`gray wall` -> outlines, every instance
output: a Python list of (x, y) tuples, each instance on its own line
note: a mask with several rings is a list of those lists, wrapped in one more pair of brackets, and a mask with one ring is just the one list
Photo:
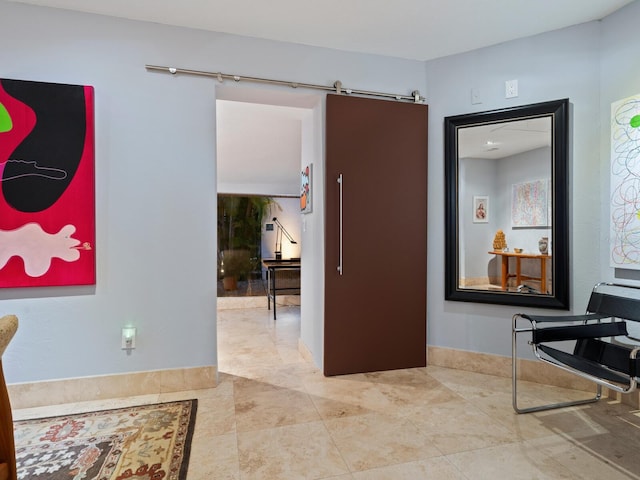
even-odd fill
[[(459, 239), (460, 256), (459, 261), (461, 277), (471, 278), (476, 277), (487, 277), (490, 273), (487, 267), (490, 257), (487, 253), (491, 249), (496, 230), (503, 227), (500, 223), (498, 215), (500, 208), (496, 195), (499, 190), (497, 182), (499, 161), (493, 159), (465, 158), (459, 160), (459, 197), (460, 201), (458, 214), (461, 228)], [(487, 223), (473, 223), (473, 199), (474, 195), (489, 196), (488, 210), (489, 216)]]
[(513, 228), (511, 224), (512, 194), (513, 184), (543, 180), (549, 180), (551, 176), (551, 148), (545, 147), (502, 159), (498, 168), (497, 183), (501, 187), (497, 197), (497, 221), (505, 233), (509, 248), (521, 247), (526, 252), (538, 253), (538, 241), (540, 237), (545, 236), (551, 237), (551, 230), (543, 227), (527, 228)]
[[(493, 109), (569, 97), (571, 104), (570, 152), (570, 288), (572, 311), (583, 312), (592, 285), (603, 280), (616, 280), (638, 285), (639, 272), (609, 268), (609, 168), (610, 104), (616, 100), (639, 93), (640, 65), (637, 61), (640, 39), (632, 34), (640, 18), (640, 2), (634, 2), (600, 22), (593, 22), (433, 61), (427, 63), (427, 94), (431, 115), (430, 140), (430, 172), (429, 199), (430, 205), (428, 337), (430, 345), (509, 355), (510, 317), (516, 312), (511, 307), (445, 302), (442, 281), (444, 277), (442, 256), (444, 237), (433, 233), (440, 231), (444, 220), (442, 210), (433, 208), (444, 196), (443, 183), (432, 180), (443, 178), (443, 151), (442, 118), (449, 115)], [(519, 98), (504, 99), (504, 81), (519, 79)], [(471, 87), (481, 91), (482, 105), (472, 105), (470, 101)]]
[[(0, 78), (94, 85), (96, 98), (96, 157), (97, 285), (93, 288), (3, 289), (0, 294), (3, 313), (15, 313), (20, 319), (19, 331), (2, 359), (8, 383), (163, 369), (216, 365), (216, 214), (215, 119), (216, 81), (212, 79), (147, 72), (145, 63), (329, 85), (340, 79), (345, 87), (406, 94), (425, 85), (424, 62), (352, 53), (105, 17), (0, 1)], [(302, 230), (305, 253), (318, 252), (316, 242), (323, 238), (323, 215), (310, 214)], [(120, 349), (120, 328), (129, 321), (138, 327), (137, 349), (129, 356)], [(316, 323), (304, 327), (303, 338), (316, 357), (320, 356), (322, 326)], [(303, 271), (303, 283), (311, 283), (310, 291), (322, 292), (322, 282), (314, 272)], [(314, 163), (314, 185), (323, 184), (323, 166)], [(310, 143), (308, 159), (322, 151), (317, 140)]]
[[(600, 219), (591, 213), (600, 209), (599, 102), (600, 43), (601, 27), (598, 21), (445, 58), (427, 62), (427, 96), (430, 107), (429, 156), (429, 246), (428, 341), (430, 345), (506, 355), (510, 352), (510, 319), (515, 312), (513, 307), (444, 301), (444, 236), (442, 230), (444, 223), (443, 120), (446, 116), (501, 108), (563, 98), (571, 100), (571, 150), (569, 159), (572, 190), (570, 194), (571, 256), (572, 304), (576, 310), (584, 309), (587, 292), (600, 276), (599, 261), (593, 261), (594, 249), (593, 232), (600, 232)], [(504, 82), (516, 78), (519, 83), (519, 98), (504, 99)], [(471, 105), (471, 88), (479, 89), (482, 104)]]
[[(572, 306), (581, 312), (592, 283), (615, 274), (608, 266), (608, 120), (610, 102), (637, 92), (640, 65), (635, 60), (640, 41), (633, 33), (640, 16), (640, 5), (637, 1), (607, 19), (424, 63), (371, 55), (364, 55), (130, 21), (11, 3), (0, 0), (0, 77), (91, 85), (96, 88), (97, 287), (89, 288), (4, 289), (0, 293), (3, 313), (16, 313), (21, 321), (19, 332), (2, 359), (9, 383), (159, 369), (216, 364), (215, 301), (215, 83), (208, 79), (145, 72), (144, 63), (208, 70), (331, 85), (338, 78), (346, 87), (403, 93), (419, 88), (430, 104), (428, 338), (430, 345), (508, 355), (511, 307), (444, 302), (443, 117), (568, 97), (571, 101), (570, 201)], [(302, 232), (305, 249), (321, 254), (323, 217), (309, 217)], [(138, 347), (129, 357), (119, 349), (120, 327), (130, 321), (138, 326)], [(303, 326), (303, 341), (308, 345), (321, 344), (322, 324)], [(520, 96), (504, 99), (504, 81), (518, 78)], [(482, 104), (471, 105), (470, 89), (479, 88)], [(323, 181), (323, 165), (314, 165), (314, 183)], [(321, 279), (312, 275), (308, 280), (317, 292), (322, 292)], [(304, 299), (303, 305), (321, 305), (321, 298)], [(316, 139), (309, 150), (323, 152)], [(314, 124), (321, 120), (315, 111)]]
[(640, 279), (640, 271), (610, 268), (609, 225), (610, 174), (610, 139), (611, 103), (630, 96), (640, 94), (640, 63), (637, 58), (640, 47), (640, 39), (632, 33), (637, 31), (640, 14), (640, 2), (636, 1), (620, 11), (613, 14), (602, 21), (602, 35), (600, 75), (601, 86), (600, 95), (600, 112), (601, 132), (600, 155), (602, 160), (600, 166), (600, 195), (601, 203), (599, 209), (602, 227), (600, 231), (592, 233), (594, 243), (599, 240), (600, 249), (601, 273), (603, 280), (615, 280), (636, 285)]

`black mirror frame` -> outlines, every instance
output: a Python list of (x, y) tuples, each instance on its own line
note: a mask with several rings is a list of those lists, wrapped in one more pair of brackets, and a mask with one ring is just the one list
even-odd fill
[[(569, 215), (568, 203), (569, 181), (568, 177), (569, 141), (569, 99), (557, 100), (496, 110), (446, 117), (444, 121), (445, 153), (445, 300), (546, 308), (570, 309), (569, 288)], [(457, 130), (462, 127), (535, 117), (550, 116), (552, 120), (553, 143), (552, 148), (552, 229), (553, 261), (552, 265), (553, 283), (553, 295), (540, 295), (512, 292), (469, 290), (459, 288), (459, 264), (458, 249), (459, 245), (458, 202), (458, 153)]]

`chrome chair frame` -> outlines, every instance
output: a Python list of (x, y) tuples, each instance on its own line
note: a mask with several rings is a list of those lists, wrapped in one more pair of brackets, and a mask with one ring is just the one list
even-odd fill
[[(518, 404), (518, 372), (517, 339), (520, 334), (528, 333), (533, 340), (537, 332), (544, 330), (537, 325), (542, 322), (551, 324), (555, 326), (597, 325), (608, 319), (614, 322), (618, 319), (624, 322), (628, 320), (640, 322), (640, 297), (632, 300), (638, 302), (637, 318), (631, 318), (615, 316), (609, 311), (597, 311), (597, 302), (593, 302), (594, 293), (598, 294), (603, 287), (624, 288), (631, 288), (640, 291), (639, 287), (601, 282), (594, 287), (585, 315), (543, 316), (531, 316), (521, 313), (513, 314), (512, 321), (512, 405), (517, 414), (536, 412), (597, 402), (602, 396), (602, 386), (625, 395), (636, 390), (638, 386), (638, 376), (640, 372), (636, 372), (635, 368), (631, 367), (631, 374), (625, 375), (617, 371), (610, 371), (617, 376), (624, 376), (625, 383), (616, 383), (600, 376), (576, 368), (548, 355), (540, 350), (539, 342), (529, 341), (536, 359), (595, 383), (596, 387), (595, 396), (590, 398), (522, 408)], [(640, 351), (640, 345), (635, 348), (629, 349), (629, 365), (634, 365)], [(520, 328), (517, 323), (521, 319), (529, 321), (529, 328)], [(595, 365), (603, 371), (609, 371), (609, 367), (605, 365)], [(639, 341), (626, 333), (626, 337), (633, 341)], [(567, 340), (578, 340), (583, 337), (573, 338), (567, 338)]]

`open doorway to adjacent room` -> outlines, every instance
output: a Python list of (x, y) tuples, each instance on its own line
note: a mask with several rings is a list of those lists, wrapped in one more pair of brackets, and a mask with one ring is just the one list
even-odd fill
[[(299, 338), (304, 309), (301, 304), (302, 297), (316, 311), (316, 291), (305, 297), (304, 269), (300, 269), (308, 255), (309, 265), (306, 275), (310, 275), (322, 257), (313, 253), (322, 246), (311, 232), (323, 232), (314, 228), (314, 214), (323, 210), (320, 206), (309, 214), (302, 214), (300, 198), (303, 166), (314, 161), (321, 168), (318, 151), (321, 134), (317, 117), (321, 98), (317, 95), (287, 93), (273, 89), (259, 89), (225, 85), (216, 87), (216, 127), (218, 222), (218, 286), (217, 291), (219, 368), (224, 371), (225, 343), (232, 342), (236, 348), (239, 338), (226, 339), (224, 334), (227, 311), (252, 308), (257, 315), (264, 311), (264, 320), (277, 329), (278, 320), (274, 320), (273, 305), (269, 311), (266, 290), (267, 272), (262, 260), (279, 258), (299, 261), (297, 284), (297, 291), (277, 293), (278, 319), (282, 313), (283, 324), (291, 321), (291, 313), (297, 317)], [(243, 270), (235, 290), (225, 290), (223, 280), (230, 267)], [(247, 234), (235, 221), (248, 212), (253, 224), (248, 235), (253, 238), (250, 242), (238, 239), (238, 233)], [(242, 253), (231, 253), (232, 247), (241, 247)], [(322, 203), (322, 190), (314, 200)], [(314, 324), (316, 318), (309, 318), (309, 323)]]
[[(305, 357), (320, 366), (322, 357), (324, 245), (324, 196), (323, 111), (324, 95), (301, 92), (292, 93), (272, 86), (254, 87), (239, 85), (216, 85), (216, 143), (217, 195), (249, 197), (255, 204), (257, 196), (268, 200), (269, 207), (262, 213), (259, 255), (261, 259), (281, 257), (298, 263), (298, 288), (295, 295), (277, 293), (277, 320), (273, 306), (268, 310), (268, 295), (239, 296), (235, 295), (217, 295), (219, 360), (226, 343), (250, 342), (250, 332), (245, 339), (229, 339), (224, 336), (225, 310), (251, 308), (255, 314), (264, 314), (265, 326), (269, 325), (273, 334), (278, 328), (278, 320), (290, 317), (289, 312), (295, 313), (298, 325), (298, 347)], [(254, 254), (248, 258), (253, 259), (252, 272), (263, 281), (266, 275), (264, 263), (259, 267), (258, 255)], [(311, 189), (310, 202), (301, 201), (301, 192), (307, 184)]]
[[(308, 113), (308, 109), (283, 105), (266, 90), (262, 96), (238, 99), (238, 89), (234, 89), (231, 100), (223, 93), (216, 99), (218, 236), (217, 255), (219, 308), (227, 304), (253, 306), (266, 303), (266, 273), (262, 262), (266, 259), (285, 258), (300, 258), (302, 221), (300, 211), (301, 130), (302, 120)], [(240, 302), (239, 297), (261, 297)], [(229, 297), (237, 297), (235, 302), (225, 301)]]
[[(263, 302), (269, 290), (267, 283), (268, 278), (265, 263), (275, 259), (300, 260), (301, 242), (301, 222), (299, 210), (299, 199), (296, 197), (232, 194), (219, 193), (217, 199), (217, 260), (217, 272), (218, 276), (217, 295), (219, 299), (231, 297), (258, 297)], [(291, 288), (288, 294), (299, 293), (299, 271), (287, 273), (297, 273), (297, 288)], [(245, 299), (247, 304), (256, 305), (255, 299)]]

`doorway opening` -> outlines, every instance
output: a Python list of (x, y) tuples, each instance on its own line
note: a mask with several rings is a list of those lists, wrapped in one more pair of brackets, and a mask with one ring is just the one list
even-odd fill
[[(222, 283), (226, 279), (227, 287), (218, 288), (219, 306), (252, 307), (263, 304), (267, 308), (266, 292), (262, 282), (266, 282), (266, 274), (262, 259), (301, 257), (302, 227), (299, 203), (301, 152), (301, 123), (308, 109), (274, 103), (269, 96), (264, 100), (272, 103), (258, 103), (257, 98), (250, 101), (219, 95), (216, 104), (217, 127), (218, 245), (218, 275)], [(227, 302), (226, 297), (260, 297), (241, 302)], [(279, 236), (283, 229), (298, 240), (293, 243)]]
[[(240, 296), (236, 295), (217, 295), (219, 368), (225, 368), (220, 362), (228, 341), (235, 343), (240, 339), (224, 339), (224, 323), (228, 309), (263, 309), (265, 319), (276, 329), (280, 316), (290, 310), (298, 317), (301, 338), (305, 314), (301, 299), (304, 298), (310, 309), (317, 310), (314, 298), (322, 296), (322, 291), (317, 292), (305, 289), (305, 261), (309, 260), (306, 276), (312, 276), (317, 262), (322, 262), (322, 256), (314, 253), (323, 246), (317, 243), (317, 237), (322, 235), (322, 229), (309, 236), (310, 231), (315, 231), (314, 222), (322, 212), (322, 191), (317, 191), (313, 213), (302, 215), (300, 199), (302, 165), (314, 162), (321, 169), (320, 155), (317, 150), (321, 142), (321, 129), (318, 118), (322, 97), (315, 95), (283, 93), (276, 90), (218, 86), (216, 92), (217, 196), (267, 197), (273, 200), (271, 211), (262, 217), (260, 255), (262, 259), (296, 259), (304, 266), (298, 273), (299, 288), (295, 295), (277, 294), (278, 319), (273, 319), (273, 311), (269, 311), (267, 295)], [(264, 281), (266, 274), (264, 265), (257, 268), (256, 255), (249, 254), (249, 261), (253, 257), (252, 273), (258, 281)], [(281, 225), (294, 241), (283, 235), (279, 237)], [(314, 312), (308, 320), (311, 325), (315, 322)], [(307, 327), (307, 331), (315, 333), (314, 329)]]

